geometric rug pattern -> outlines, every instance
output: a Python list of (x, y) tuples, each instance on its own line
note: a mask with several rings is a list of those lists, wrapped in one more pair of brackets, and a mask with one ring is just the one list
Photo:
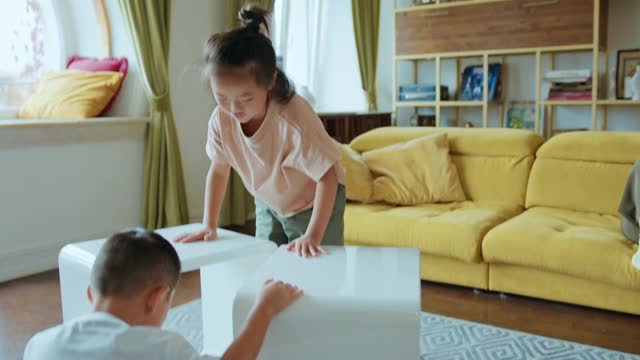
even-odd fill
[[(531, 359), (568, 360), (640, 360), (640, 356), (605, 349), (506, 329), (422, 312), (421, 321), (421, 360), (527, 360)], [(199, 299), (170, 310), (163, 327), (181, 334), (199, 351), (203, 349), (201, 303)]]
[(427, 313), (423, 313), (421, 320), (421, 359), (497, 359), (577, 359), (615, 359), (619, 360), (640, 359), (640, 356), (623, 353), (586, 345), (506, 329)]

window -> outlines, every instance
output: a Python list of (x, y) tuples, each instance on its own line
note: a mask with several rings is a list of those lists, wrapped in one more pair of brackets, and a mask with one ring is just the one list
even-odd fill
[(38, 78), (47, 71), (62, 68), (62, 59), (61, 44), (52, 0), (22, 0), (3, 3), (0, 15), (0, 33), (4, 34), (0, 39), (0, 53), (4, 55), (0, 56), (0, 108), (18, 108), (31, 93)]
[(282, 69), (284, 69), (284, 55), (286, 52), (286, 41), (287, 28), (288, 22), (284, 21), (288, 13), (289, 1), (287, 0), (276, 0), (274, 3), (273, 17), (271, 25), (272, 41), (275, 49), (277, 66)]
[(365, 95), (362, 89), (351, 13), (351, 2), (338, 0), (276, 0), (274, 6), (273, 41), (277, 56), (282, 56), (282, 69), (296, 86), (296, 91), (310, 102), (317, 112), (365, 111), (367, 107)]

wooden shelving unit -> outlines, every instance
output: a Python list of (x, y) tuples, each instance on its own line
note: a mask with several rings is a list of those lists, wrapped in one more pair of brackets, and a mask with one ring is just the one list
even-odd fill
[(441, 2), (440, 0), (436, 0), (436, 2), (432, 4), (420, 5), (410, 7), (412, 8), (400, 9), (396, 8), (394, 12), (418, 11), (427, 9), (430, 10), (438, 10), (450, 8), (459, 6), (463, 6), (468, 5), (467, 3), (471, 1), (476, 4), (489, 3), (499, 2), (504, 1), (510, 1), (508, 0), (473, 0), (450, 2)]
[(611, 99), (609, 100), (598, 100), (597, 103), (598, 105), (609, 106), (639, 106), (640, 104), (640, 100), (627, 100)]
[[(461, 107), (482, 108), (482, 127), (488, 127), (489, 106), (499, 105), (502, 125), (506, 105), (502, 101), (488, 102), (486, 90), (482, 101), (440, 100), (442, 61), (446, 59), (455, 59), (456, 86), (460, 87), (460, 60), (466, 58), (481, 58), (484, 72), (488, 73), (490, 58), (503, 58), (515, 55), (531, 55), (535, 57), (535, 100), (535, 132), (550, 136), (553, 130), (554, 107), (569, 106), (591, 106), (591, 129), (596, 130), (606, 130), (607, 109), (612, 106), (640, 106), (640, 101), (599, 99), (601, 76), (607, 84), (607, 71), (601, 72), (601, 60), (604, 56), (604, 69), (608, 68), (608, 57), (606, 42), (608, 0), (468, 0), (449, 3), (436, 0), (436, 3), (399, 8), (395, 0), (394, 25), (395, 30), (393, 72), (394, 124), (398, 125), (398, 108), (413, 108), (414, 114), (421, 108), (432, 108), (435, 112), (436, 126), (441, 126), (441, 108), (456, 108), (456, 114)], [(510, 39), (492, 39), (476, 42), (478, 47), (492, 41), (497, 44), (506, 44), (505, 48), (464, 48), (469, 43), (473, 43), (474, 39), (465, 39), (459, 47), (440, 40), (432, 33), (444, 25), (442, 32), (463, 30), (451, 27), (447, 29), (447, 21), (460, 25), (462, 17), (473, 18), (483, 11), (527, 12), (535, 8), (537, 16), (557, 17), (552, 11), (565, 11), (573, 5), (578, 13), (572, 15), (582, 20), (566, 25), (575, 27), (575, 31), (567, 30), (555, 40), (549, 29), (537, 29), (538, 33), (527, 38), (531, 46), (521, 47)], [(593, 59), (592, 100), (561, 101), (544, 99), (542, 93), (543, 57), (550, 57), (549, 70), (553, 70), (556, 53), (589, 52)], [(410, 62), (413, 68), (413, 82), (418, 83), (418, 63), (422, 61), (433, 61), (435, 65), (435, 75), (436, 101), (398, 102), (398, 62)], [(418, 37), (428, 33), (430, 37), (421, 44)], [(545, 129), (541, 129), (543, 109), (546, 123)], [(501, 15), (495, 18), (505, 23), (507, 16)], [(484, 89), (488, 89), (488, 77), (484, 76)], [(591, 27), (585, 28), (585, 19), (590, 21)], [(545, 24), (543, 17), (536, 25)], [(568, 40), (566, 33), (575, 37)], [(502, 25), (493, 23), (493, 27)], [(506, 31), (503, 36), (510, 36)]]
[(544, 106), (588, 106), (592, 105), (593, 101), (591, 100), (542, 100), (541, 103)]

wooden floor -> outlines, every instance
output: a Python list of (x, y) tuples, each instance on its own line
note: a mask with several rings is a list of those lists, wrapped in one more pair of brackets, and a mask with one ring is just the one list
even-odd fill
[[(426, 282), (422, 282), (422, 311), (557, 338), (636, 354), (640, 354), (640, 316), (636, 316), (544, 301), (516, 296), (502, 296), (496, 293), (480, 292), (465, 288)], [(40, 274), (0, 284), (0, 359), (7, 360), (20, 359), (27, 341), (34, 333), (61, 322), (60, 290), (57, 270)], [(182, 274), (173, 305), (179, 305), (200, 297), (200, 286), (199, 271)]]
[[(422, 282), (422, 311), (523, 331), (632, 353), (640, 354), (640, 317), (514, 296), (501, 296), (495, 293), (478, 292), (470, 289), (427, 282)], [(19, 359), (29, 338), (36, 332), (62, 322), (58, 276), (57, 270), (0, 284), (0, 359)], [(179, 305), (200, 297), (200, 286), (199, 271), (193, 271), (182, 275), (173, 305)]]

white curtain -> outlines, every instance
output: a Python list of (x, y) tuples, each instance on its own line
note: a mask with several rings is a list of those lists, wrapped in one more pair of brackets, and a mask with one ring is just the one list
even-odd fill
[(305, 0), (301, 1), (279, 0), (282, 6), (281, 19), (276, 19), (277, 25), (281, 30), (277, 43), (284, 61), (284, 70), (294, 82), (299, 93), (313, 102), (319, 93), (318, 83), (319, 63), (320, 55), (325, 42), (323, 36), (324, 23), (326, 20), (327, 0)]
[(353, 30), (350, 1), (338, 0), (276, 0), (275, 4), (274, 19), (275, 23), (274, 42), (277, 54), (283, 56), (283, 69), (296, 86), (297, 93), (311, 101), (317, 112), (358, 111), (366, 111), (367, 107), (365, 96), (361, 88), (359, 68)]

